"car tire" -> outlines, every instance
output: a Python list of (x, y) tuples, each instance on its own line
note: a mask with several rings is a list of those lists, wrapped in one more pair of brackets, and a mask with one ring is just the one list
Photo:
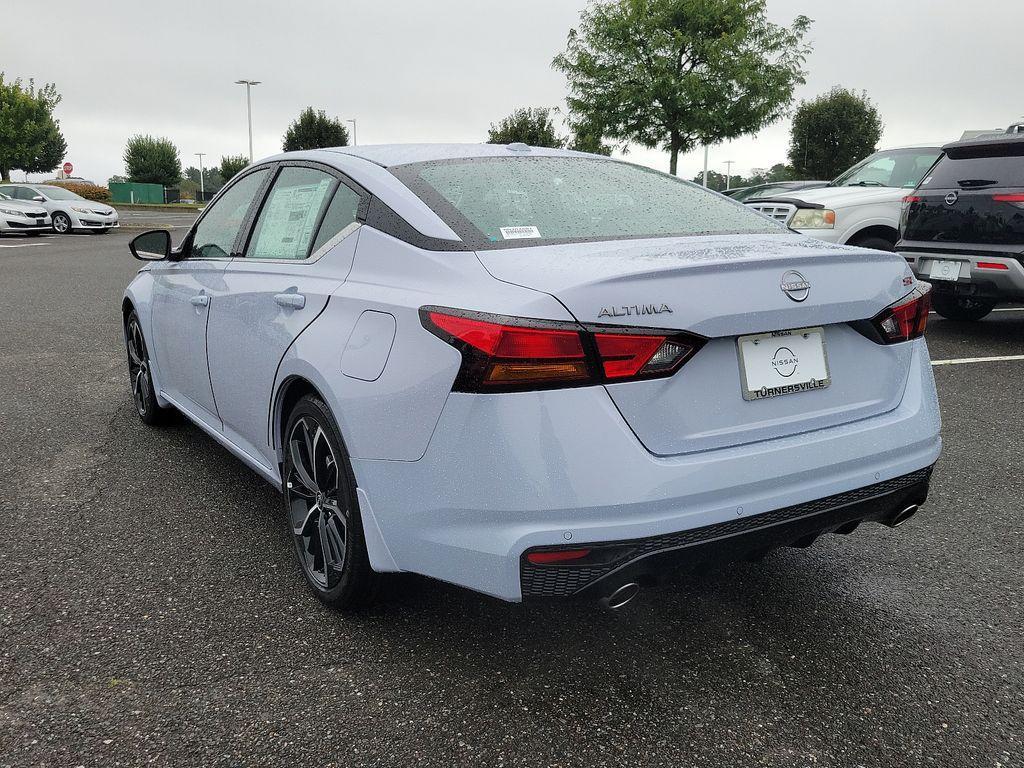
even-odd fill
[(60, 212), (55, 212), (52, 216), (52, 226), (55, 232), (59, 234), (72, 234), (72, 222), (70, 218), (66, 213)]
[(139, 318), (134, 309), (129, 314), (125, 323), (125, 333), (129, 370), (129, 380), (136, 411), (140, 419), (149, 426), (157, 426), (166, 420), (169, 409), (162, 408), (158, 403), (150, 370), (150, 360)]
[(997, 301), (986, 299), (980, 299), (964, 296), (958, 296), (946, 293), (932, 293), (932, 306), (937, 313), (946, 319), (971, 322), (980, 320), (987, 316), (996, 306)]
[(869, 236), (849, 244), (859, 247), (885, 251), (891, 252), (895, 252), (895, 242), (883, 237), (875, 236)]
[(334, 419), (325, 403), (316, 395), (306, 395), (298, 401), (288, 417), (284, 435), (283, 496), (286, 516), (297, 562), (310, 589), (321, 602), (336, 610), (353, 610), (372, 604), (379, 590), (380, 576), (370, 566), (358, 503), (355, 480), (347, 452)]

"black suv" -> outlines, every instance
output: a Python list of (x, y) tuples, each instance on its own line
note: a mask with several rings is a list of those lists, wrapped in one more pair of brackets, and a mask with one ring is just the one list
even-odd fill
[(901, 224), (901, 239), (895, 249), (908, 260), (918, 277), (933, 284), (932, 305), (941, 316), (957, 320), (981, 320), (1000, 302), (1024, 302), (1024, 135), (1009, 133), (993, 138), (962, 141), (945, 145), (942, 155), (911, 195), (905, 196)]

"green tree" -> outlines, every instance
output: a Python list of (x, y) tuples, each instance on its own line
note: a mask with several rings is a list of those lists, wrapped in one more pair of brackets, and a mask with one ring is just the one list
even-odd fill
[(340, 120), (328, 117), (323, 110), (316, 111), (311, 107), (307, 107), (288, 128), (283, 138), (283, 150), (287, 152), (348, 145), (349, 138), (347, 129)]
[(13, 168), (28, 172), (47, 172), (53, 170), (65, 157), (67, 146), (59, 127), (59, 123), (53, 116), (53, 110), (62, 100), (52, 82), (37, 89), (31, 79), (25, 88), (19, 78), (7, 83), (4, 78), (4, 73), (0, 72), (0, 177), (4, 181), (10, 181), (10, 173)]
[(602, 0), (584, 9), (578, 29), (570, 30), (566, 50), (554, 59), (553, 66), (567, 76), (570, 94), (567, 100), (570, 112), (604, 126), (604, 137), (652, 148), (661, 146), (670, 153), (670, 171), (676, 174), (679, 155), (699, 143), (712, 144), (753, 132), (782, 118), (792, 101), (794, 88), (804, 82), (803, 64), (810, 49), (803, 41), (811, 20), (799, 15), (789, 28), (768, 22), (764, 0)]
[(556, 111), (545, 107), (536, 107), (532, 108), (519, 108), (489, 127), (487, 144), (508, 144), (518, 142), (537, 147), (562, 148), (566, 140), (557, 135), (552, 115)]
[(225, 184), (228, 181), (249, 165), (249, 159), (241, 154), (234, 156), (222, 156), (219, 167), (219, 174)]
[(225, 184), (218, 167), (204, 167), (202, 175), (202, 185), (200, 182), (200, 170), (194, 166), (190, 166), (184, 170), (184, 177), (193, 184), (198, 191), (202, 186), (208, 194), (218, 191)]
[(567, 142), (566, 147), (572, 150), (607, 156), (611, 154), (612, 146), (604, 143), (603, 138), (604, 130), (602, 126), (592, 121), (570, 118), (569, 124), (571, 135)]
[(182, 169), (178, 149), (170, 139), (145, 135), (135, 135), (127, 142), (123, 157), (128, 179), (133, 182), (159, 184), (165, 186), (173, 186), (182, 179)]
[(874, 152), (880, 139), (883, 125), (878, 111), (865, 92), (859, 93), (835, 86), (829, 92), (809, 101), (801, 101), (793, 117), (788, 157), (798, 177), (825, 180), (833, 179), (850, 166)]

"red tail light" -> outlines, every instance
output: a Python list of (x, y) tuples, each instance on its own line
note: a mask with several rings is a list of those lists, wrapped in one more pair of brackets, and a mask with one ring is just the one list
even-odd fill
[(424, 307), (420, 311), (423, 327), (461, 351), (463, 362), (454, 385), (455, 392), (504, 392), (581, 386), (669, 376), (698, 351), (704, 342), (703, 338), (684, 333), (600, 326), (586, 327), (577, 324), (500, 316), (442, 308)]
[(1005, 263), (997, 262), (978, 261), (975, 267), (979, 269), (1000, 270), (1009, 270), (1009, 266)]
[(576, 549), (574, 550), (540, 551), (527, 553), (526, 557), (529, 562), (535, 564), (549, 564), (569, 562), (587, 557), (591, 551), (590, 549)]
[(889, 344), (902, 342), (918, 338), (924, 334), (931, 305), (930, 293), (931, 287), (926, 283), (921, 283), (912, 292), (874, 317), (872, 323), (880, 335), (883, 343)]
[(902, 203), (905, 204), (913, 203), (917, 202), (921, 202), (923, 198), (919, 196), (915, 195), (907, 195), (902, 198)]
[(1011, 194), (997, 194), (993, 196), (993, 200), (997, 202), (1004, 202), (1019, 203), (1024, 202), (1024, 194), (1016, 193)]

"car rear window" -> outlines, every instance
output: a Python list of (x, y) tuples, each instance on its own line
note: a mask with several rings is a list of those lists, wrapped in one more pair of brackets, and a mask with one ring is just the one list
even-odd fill
[(1024, 187), (1024, 156), (995, 156), (955, 158), (943, 156), (927, 177), (921, 182), (920, 189), (951, 189), (992, 186), (1005, 187)]
[(391, 168), (392, 172), (441, 217), (472, 248), (487, 249), (569, 242), (708, 234), (786, 232), (784, 227), (768, 220), (743, 205), (711, 193), (698, 186), (657, 171), (617, 161), (566, 157), (512, 157), (463, 159), (417, 163)]

